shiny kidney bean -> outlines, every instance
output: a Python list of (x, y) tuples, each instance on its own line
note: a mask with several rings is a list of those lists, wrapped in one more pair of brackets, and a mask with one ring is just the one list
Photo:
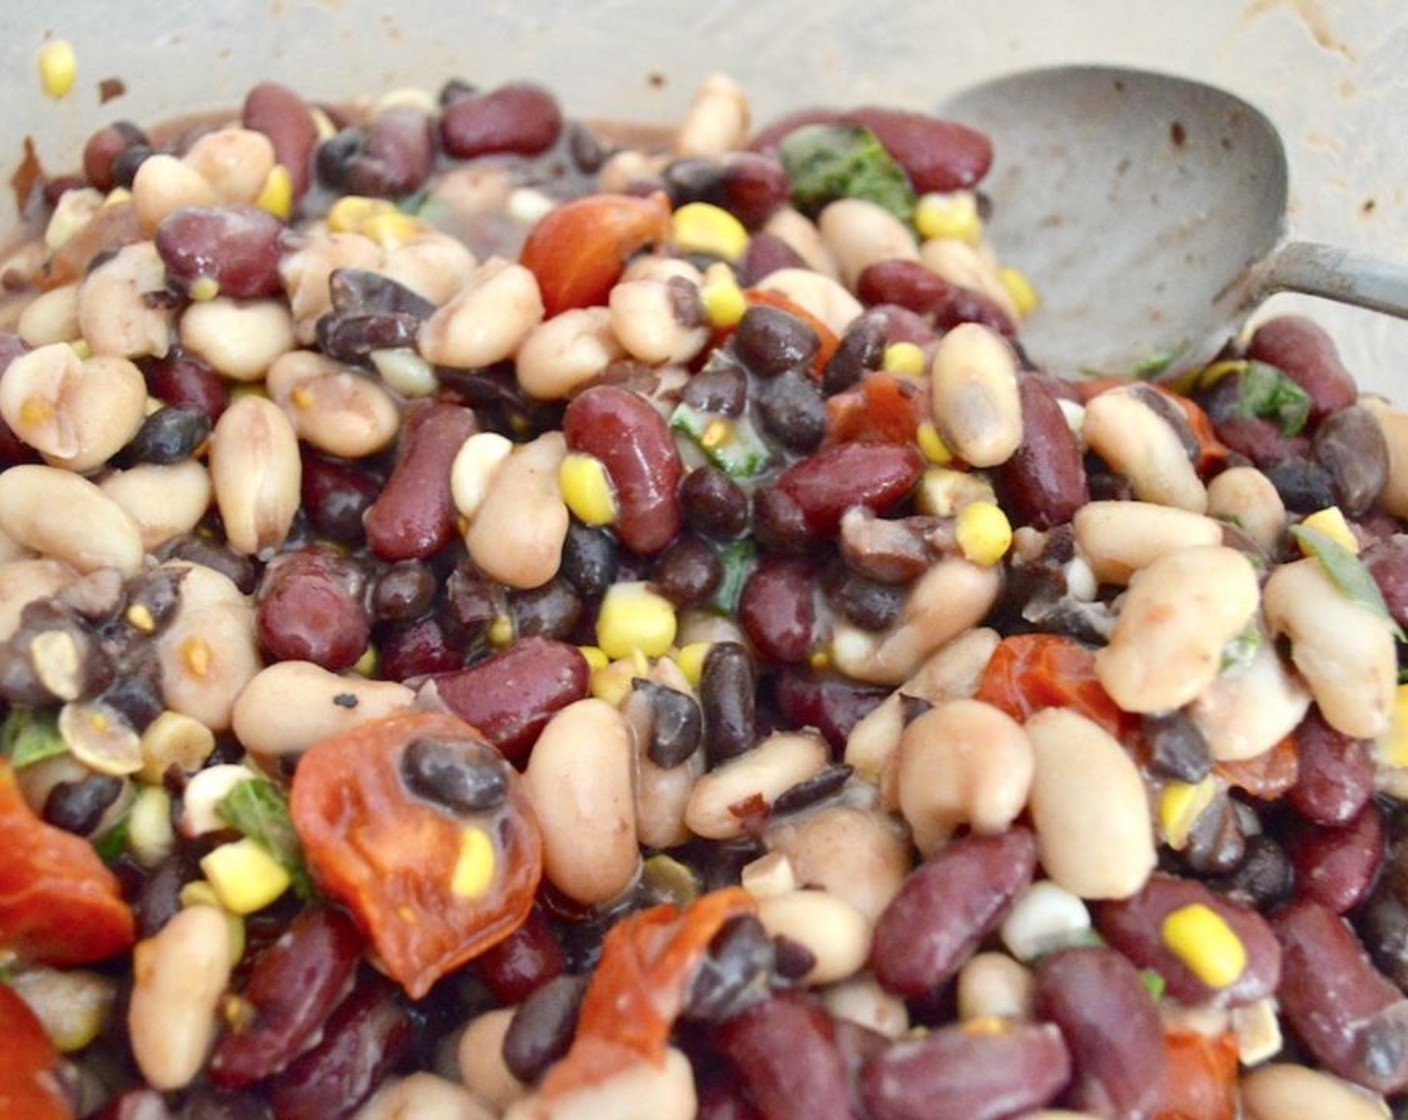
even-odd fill
[(1045, 529), (1070, 521), (1075, 512), (1091, 500), (1081, 449), (1048, 382), (1042, 377), (1020, 374), (1017, 384), (1022, 418), (1022, 438), (1014, 454), (994, 470), (994, 484), (1004, 509), (1008, 511), (1015, 523)]
[(725, 157), (715, 189), (715, 200), (749, 228), (755, 230), (788, 201), (790, 187), (786, 174), (777, 159), (749, 152), (735, 152)]
[(419, 738), (407, 745), (400, 762), (400, 777), (408, 792), (452, 814), (471, 815), (495, 809), (505, 801), (509, 788), (509, 769), (501, 754), (475, 739)]
[(206, 413), (212, 421), (218, 420), (230, 401), (228, 384), (219, 377), (209, 365), (196, 355), (179, 347), (172, 347), (164, 357), (144, 359), (141, 364), (148, 388), (152, 395), (172, 406), (193, 406)]
[(804, 259), (783, 239), (765, 230), (758, 230), (750, 239), (739, 267), (739, 281), (750, 288), (771, 274), (783, 269), (805, 267)]
[(738, 484), (719, 468), (706, 465), (690, 471), (682, 480), (679, 491), (684, 518), (688, 524), (698, 532), (713, 539), (728, 540), (740, 536), (747, 528), (749, 516), (748, 496)]
[(113, 165), (118, 156), (134, 145), (149, 147), (150, 142), (145, 132), (133, 122), (122, 120), (108, 124), (91, 135), (85, 145), (82, 157), (83, 173), (89, 185), (105, 193), (111, 190), (116, 184)]
[(709, 762), (714, 765), (743, 753), (753, 745), (756, 735), (756, 681), (753, 660), (746, 647), (736, 642), (713, 643), (706, 655), (701, 674), (699, 692), (703, 718), (704, 741)]
[(503, 1058), (510, 1072), (522, 1082), (531, 1083), (537, 1080), (551, 1065), (565, 1054), (572, 1041), (588, 976), (562, 974), (542, 984), (517, 1007), (503, 1040)]
[(797, 317), (777, 308), (766, 305), (755, 305), (744, 312), (731, 339), (730, 346), (734, 354), (756, 375), (766, 378), (775, 377), (787, 371), (809, 366), (819, 350), (820, 340), (812, 328)]
[(345, 186), (353, 194), (375, 197), (395, 198), (410, 194), (422, 184), (431, 170), (436, 152), (436, 132), (434, 122), (420, 109), (409, 106), (397, 106), (380, 111), (365, 128), (365, 142), (347, 164)]
[(445, 107), (440, 120), (441, 141), (446, 151), (455, 158), (466, 159), (493, 153), (539, 154), (556, 142), (563, 125), (561, 109), (554, 95), (542, 86), (528, 82), (510, 82), (486, 93), (458, 97)]
[(1296, 781), (1287, 794), (1288, 803), (1303, 817), (1317, 825), (1345, 825), (1363, 808), (1373, 794), (1375, 767), (1372, 741), (1348, 736), (1329, 727), (1315, 708), (1294, 732), (1298, 764)]
[(911, 872), (876, 924), (869, 963), (879, 983), (888, 991), (907, 999), (930, 995), (957, 972), (986, 936), (996, 929), (1018, 893), (1031, 883), (1036, 868), (1036, 839), (1030, 831), (1014, 827), (1001, 835), (967, 835), (939, 849), (932, 857)]
[(864, 106), (844, 114), (842, 121), (861, 125), (871, 130), (886, 150), (902, 167), (916, 192), (950, 191), (972, 187), (986, 175), (992, 159), (992, 144), (986, 135), (967, 126), (927, 114), (876, 106)]
[(816, 674), (802, 668), (788, 668), (777, 674), (774, 681), (774, 699), (784, 726), (795, 729), (811, 727), (820, 732), (834, 750), (842, 750), (852, 729), (890, 694), (887, 689), (867, 685), (834, 674)]
[(369, 637), (369, 622), (362, 604), (365, 576), (356, 562), (325, 547), (311, 547), (281, 554), (267, 565), (256, 594), (256, 623), (261, 644), (273, 660), (308, 660), (334, 672), (350, 668), (365, 650)]
[(763, 658), (786, 664), (801, 662), (807, 658), (816, 635), (817, 620), (813, 589), (815, 570), (809, 559), (765, 555), (744, 582), (738, 606), (738, 618), (745, 632)]
[(1043, 960), (1036, 973), (1034, 1008), (1037, 1017), (1057, 1024), (1071, 1053), (1075, 1073), (1067, 1095), (1073, 1106), (1104, 1116), (1139, 1118), (1152, 1116), (1163, 1091), (1167, 1062), (1159, 1013), (1135, 966), (1115, 950), (1101, 947), (1076, 947), (1059, 950)]
[(1283, 979), (1276, 995), (1285, 1021), (1324, 1068), (1361, 1085), (1385, 1093), (1396, 1093), (1408, 1088), (1408, 1002), (1400, 990), (1376, 970), (1351, 929), (1328, 908), (1310, 899), (1297, 899), (1272, 916), (1271, 925), (1283, 949)]
[(1297, 896), (1314, 900), (1340, 914), (1348, 913), (1366, 897), (1380, 868), (1385, 850), (1385, 836), (1382, 814), (1375, 802), (1370, 801), (1349, 821), (1339, 826), (1304, 825), (1291, 830), (1286, 839), (1286, 849), (1295, 871)]
[(683, 518), (678, 490), (683, 471), (679, 455), (665, 419), (642, 397), (617, 385), (598, 385), (587, 389), (573, 399), (563, 417), (563, 430), (569, 449), (593, 455), (602, 461), (615, 487), (620, 510), (614, 528), (623, 545), (635, 552), (649, 555), (660, 551), (678, 534)]
[(503, 651), (462, 670), (437, 677), (428, 684), (448, 710), (480, 730), (512, 763), (521, 767), (542, 728), (556, 711), (587, 696), (590, 673), (585, 659), (576, 647), (556, 640), (534, 637), (518, 641)]
[(1071, 1058), (1058, 1028), (1051, 1024), (1011, 1023), (988, 1032), (955, 1025), (937, 1029), (920, 1038), (898, 1041), (864, 1067), (858, 1086), (872, 1120), (994, 1120), (1024, 1114), (1051, 1101), (1071, 1077)]
[(318, 138), (317, 126), (307, 105), (299, 95), (289, 88), (272, 81), (264, 81), (253, 87), (246, 96), (242, 109), (242, 127), (264, 133), (272, 143), (277, 163), (285, 168), (290, 177), (294, 200), (302, 198), (310, 182), (312, 154)]
[(215, 281), (220, 295), (244, 300), (282, 294), (282, 284), (278, 269), (283, 223), (266, 211), (254, 206), (186, 207), (165, 218), (156, 230), (154, 241), (169, 278), (179, 290), (187, 291), (198, 281)]
[(857, 296), (869, 307), (893, 305), (922, 316), (933, 326), (945, 332), (965, 322), (980, 323), (1009, 338), (1016, 336), (1016, 326), (1007, 312), (982, 293), (950, 283), (917, 260), (896, 259), (878, 262), (866, 267), (857, 278)]
[(1339, 504), (1347, 516), (1355, 517), (1366, 513), (1378, 500), (1387, 482), (1389, 474), (1389, 456), (1387, 443), (1378, 422), (1368, 410), (1358, 405), (1349, 405), (1325, 417), (1315, 430), (1310, 449), (1311, 457), (1330, 473)]
[(1332, 413), (1356, 403), (1357, 388), (1353, 375), (1343, 366), (1334, 342), (1326, 331), (1310, 319), (1296, 315), (1284, 315), (1265, 321), (1254, 332), (1247, 349), (1247, 358), (1275, 366), (1297, 383), (1311, 398), (1310, 424), (1316, 425)]
[(820, 540), (836, 535), (844, 512), (858, 505), (878, 514), (886, 512), (906, 496), (922, 474), (923, 462), (916, 448), (910, 445), (846, 443), (824, 449), (788, 467), (768, 489), (755, 496), (755, 533), (767, 546), (807, 549)]
[(698, 537), (690, 533), (682, 533), (658, 555), (653, 566), (651, 580), (656, 590), (676, 606), (681, 608), (703, 603), (710, 599), (718, 589), (724, 573), (721, 562), (712, 548)]
[(521, 925), (505, 938), (476, 957), (472, 965), (474, 972), (500, 1003), (507, 1005), (520, 1004), (535, 990), (564, 972), (566, 966), (563, 953), (542, 911), (534, 907)]
[(456, 515), (450, 488), (450, 466), (461, 445), (479, 429), (472, 411), (452, 404), (426, 403), (407, 407), (395, 465), (380, 494), (366, 510), (364, 521), (368, 545), (376, 555), (389, 561), (428, 557), (449, 543), (456, 533)]

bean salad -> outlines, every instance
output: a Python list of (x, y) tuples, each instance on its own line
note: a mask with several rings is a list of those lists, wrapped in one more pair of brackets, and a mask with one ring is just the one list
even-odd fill
[(0, 1115), (36, 1120), (485, 1120), (1006, 1120), (1277, 1120), (1408, 1116), (1408, 685), (1399, 685), (1408, 589), (1408, 412), (1358, 390), (1328, 334), (1306, 317), (1271, 317), (1192, 369), (1173, 356), (1062, 380), (1029, 360), (1020, 327), (1059, 276), (1027, 277), (985, 239), (990, 141), (971, 127), (895, 106), (805, 110), (758, 128), (740, 86), (720, 74), (703, 81), (678, 126), (656, 129), (578, 120), (532, 80), (321, 104), (272, 81), (251, 89), (238, 112), (156, 126), (116, 120), (91, 136), (73, 173), (42, 176), (27, 201), (31, 230), (0, 266)]

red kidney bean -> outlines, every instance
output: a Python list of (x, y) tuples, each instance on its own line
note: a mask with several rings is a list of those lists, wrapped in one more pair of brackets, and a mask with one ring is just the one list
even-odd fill
[(765, 555), (744, 582), (738, 605), (738, 620), (762, 658), (786, 664), (805, 661), (815, 639), (816, 617), (813, 588), (815, 570), (810, 560), (800, 558)]
[(763, 231), (757, 231), (751, 237), (739, 269), (739, 282), (748, 288), (755, 285), (769, 274), (784, 268), (805, 267), (805, 262), (790, 245), (774, 235)]
[(889, 690), (865, 685), (835, 675), (819, 675), (803, 669), (786, 669), (776, 677), (774, 696), (785, 726), (797, 729), (812, 727), (819, 731), (834, 750), (840, 750), (856, 724), (887, 697)]
[(550, 639), (534, 637), (519, 640), (503, 651), (462, 670), (434, 678), (433, 685), (444, 708), (480, 730), (516, 767), (524, 764), (538, 734), (554, 712), (587, 695), (590, 675), (586, 660), (576, 646)]
[(219, 295), (240, 299), (270, 297), (283, 291), (278, 266), (283, 223), (264, 209), (251, 206), (228, 206), (220, 207), (183, 207), (162, 220), (154, 235), (155, 246), (166, 267), (168, 277), (180, 290), (187, 291), (199, 280), (214, 280), (219, 286)]
[(728, 1077), (716, 1077), (701, 1084), (698, 1089), (698, 1109), (695, 1120), (763, 1120), (758, 1111), (743, 1095), (743, 1089)]
[(1031, 883), (1036, 865), (1036, 840), (1028, 829), (1014, 828), (997, 835), (968, 835), (945, 846), (909, 874), (899, 892), (882, 913), (875, 927), (869, 963), (878, 982), (888, 991), (908, 999), (928, 995), (953, 976), (984, 939), (998, 926), (1018, 893)]
[(544, 151), (555, 143), (562, 129), (562, 113), (556, 97), (542, 86), (527, 82), (511, 82), (486, 93), (457, 98), (445, 107), (441, 117), (440, 129), (443, 146), (451, 156), (466, 159), (486, 154), (509, 152), (532, 156)]
[(505, 1005), (519, 1004), (540, 987), (564, 972), (566, 967), (565, 958), (543, 913), (535, 907), (517, 929), (474, 959), (473, 966), (475, 973), (498, 1001)]
[[(1273, 993), (1281, 976), (1281, 949), (1265, 919), (1251, 907), (1216, 894), (1199, 882), (1156, 872), (1141, 890), (1128, 899), (1100, 903), (1094, 919), (1101, 934), (1137, 966), (1156, 970), (1165, 981), (1170, 995), (1192, 1005), (1216, 999), (1228, 1006), (1247, 1005)], [(1246, 950), (1247, 967), (1235, 982), (1221, 991), (1209, 988), (1163, 943), (1162, 925), (1169, 913), (1193, 903), (1208, 907), (1226, 922)]]
[(678, 490), (683, 471), (678, 451), (665, 420), (641, 395), (615, 385), (597, 385), (587, 389), (573, 399), (565, 411), (562, 428), (569, 449), (590, 454), (601, 460), (615, 487), (620, 511), (614, 528), (621, 542), (629, 549), (647, 555), (658, 552), (673, 540), (684, 522)]
[(864, 1068), (859, 1081), (862, 1098), (872, 1120), (1000, 1120), (1042, 1107), (1056, 1096), (1071, 1077), (1071, 1058), (1059, 1029), (1052, 1024), (1012, 1023), (990, 1031), (951, 1025), (933, 1031), (921, 1038), (900, 1040)]
[(154, 396), (170, 405), (189, 405), (199, 408), (207, 414), (214, 423), (228, 406), (230, 396), (229, 387), (210, 366), (197, 356), (178, 347), (173, 347), (164, 357), (144, 360), (143, 369), (149, 392)]
[(345, 186), (351, 193), (375, 197), (396, 198), (412, 193), (424, 182), (432, 169), (436, 153), (436, 130), (433, 120), (419, 109), (408, 106), (397, 106), (378, 113), (366, 128), (365, 146), (348, 161)]
[(118, 157), (133, 146), (149, 147), (149, 140), (145, 132), (135, 124), (127, 121), (117, 121), (103, 127), (91, 135), (84, 147), (82, 162), (84, 175), (91, 186), (105, 193), (113, 189), (117, 184), (114, 172), (114, 165)]
[(799, 992), (778, 992), (751, 1005), (713, 1029), (712, 1038), (720, 1053), (740, 1074), (766, 1120), (854, 1120), (843, 1061), (836, 1044), (836, 1024), (827, 1011), (811, 997)]
[(1282, 944), (1284, 969), (1277, 997), (1283, 1017), (1318, 1061), (1330, 1071), (1381, 1093), (1392, 1094), (1408, 1089), (1408, 1002), (1401, 991), (1375, 969), (1352, 930), (1328, 908), (1310, 899), (1297, 899), (1272, 916), (1272, 927)]
[(1364, 551), (1362, 558), (1369, 572), (1378, 586), (1391, 615), (1400, 626), (1408, 626), (1408, 534), (1394, 533), (1376, 542)]
[(888, 153), (901, 165), (917, 193), (950, 191), (973, 187), (986, 175), (992, 160), (992, 145), (986, 135), (964, 125), (927, 114), (878, 106), (866, 106), (846, 112), (842, 121), (861, 125), (871, 130)]
[(786, 173), (777, 159), (749, 152), (729, 154), (721, 168), (717, 188), (718, 202), (750, 229), (757, 229), (789, 200), (789, 185)]
[(572, 1041), (588, 979), (585, 975), (562, 974), (540, 986), (519, 1005), (510, 1022), (502, 1044), (504, 1061), (510, 1072), (521, 1081), (532, 1084), (550, 1065), (565, 1054)]
[(375, 554), (384, 560), (426, 559), (454, 539), (456, 531), (456, 513), (450, 487), (450, 467), (461, 445), (479, 429), (473, 411), (452, 404), (426, 403), (407, 407), (395, 465), (381, 493), (366, 511), (365, 526), (368, 545)]
[(338, 1120), (349, 1115), (368, 1096), (411, 1048), (413, 1028), (409, 1014), (401, 1005), (394, 984), (378, 975), (364, 981), (337, 1007), (328, 1020), (321, 1040), (266, 1083), (268, 1098), (279, 1120)]
[(745, 646), (735, 642), (718, 642), (710, 647), (703, 664), (699, 689), (704, 723), (704, 738), (708, 762), (713, 765), (742, 753), (753, 745), (756, 733), (755, 690), (755, 672), (752, 658)]
[(883, 339), (887, 345), (902, 342), (925, 348), (937, 340), (938, 333), (928, 318), (896, 304), (883, 303), (874, 305), (868, 311), (881, 325)]
[(1344, 366), (1331, 336), (1314, 321), (1298, 315), (1284, 315), (1267, 320), (1256, 329), (1247, 348), (1247, 357), (1277, 367), (1311, 396), (1311, 424), (1317, 424), (1331, 413), (1355, 403), (1358, 392), (1354, 377)]
[(1367, 512), (1377, 501), (1387, 482), (1389, 474), (1389, 453), (1382, 429), (1368, 410), (1355, 403), (1329, 415), (1317, 426), (1311, 445), (1311, 456), (1331, 473), (1340, 507), (1348, 516), (1359, 516)]
[(1343, 735), (1327, 725), (1315, 707), (1294, 732), (1298, 766), (1296, 781), (1286, 795), (1288, 803), (1304, 818), (1319, 825), (1344, 825), (1358, 813), (1373, 795), (1375, 768), (1372, 742)]
[(255, 1014), (254, 1022), (225, 1034), (216, 1045), (209, 1064), (209, 1077), (221, 1089), (241, 1089), (283, 1068), (316, 1038), (326, 1019), (351, 988), (364, 942), (350, 919), (340, 910), (318, 904), (301, 910), (282, 935), (260, 952), (253, 964), (242, 995)]
[[(913, 445), (846, 443), (826, 448), (784, 470), (771, 487), (755, 497), (755, 530), (765, 544), (804, 548), (837, 533), (842, 515), (851, 507), (860, 506), (881, 514), (906, 497), (923, 471), (923, 460)], [(800, 541), (793, 538), (797, 531), (802, 534)]]
[(1369, 801), (1353, 819), (1341, 826), (1303, 825), (1292, 830), (1286, 841), (1286, 848), (1295, 871), (1297, 896), (1315, 900), (1342, 915), (1352, 909), (1368, 895), (1382, 862), (1385, 846), (1385, 833), (1381, 812), (1375, 802)]
[(1286, 437), (1273, 422), (1257, 417), (1230, 416), (1214, 423), (1216, 437), (1230, 449), (1244, 456), (1261, 469), (1301, 457), (1309, 451), (1309, 440), (1303, 436)]
[(328, 548), (313, 546), (277, 555), (265, 568), (256, 597), (256, 625), (260, 643), (272, 660), (307, 660), (334, 672), (352, 667), (366, 649), (371, 627), (362, 603), (365, 577), (356, 562)]
[(965, 322), (979, 322), (1010, 338), (1016, 336), (1016, 327), (1007, 313), (989, 298), (977, 292), (950, 284), (918, 261), (898, 259), (869, 264), (857, 278), (857, 297), (868, 306), (895, 305), (922, 316), (935, 327), (945, 331)]
[(1077, 509), (1091, 501), (1081, 448), (1067, 423), (1057, 398), (1044, 378), (1022, 375), (1018, 380), (1023, 426), (1022, 440), (1013, 456), (994, 470), (994, 482), (1003, 507), (1010, 512), (1015, 523), (1045, 529), (1070, 521)]
[(1035, 990), (1036, 1017), (1054, 1022), (1061, 1030), (1073, 1059), (1074, 1076), (1067, 1094), (1072, 1106), (1101, 1115), (1139, 1120), (1151, 1116), (1162, 1095), (1167, 1067), (1162, 1025), (1157, 1009), (1135, 966), (1113, 949), (1086, 946), (1059, 950), (1044, 959), (1037, 971)]
[(312, 154), (318, 139), (317, 127), (312, 114), (304, 100), (292, 90), (275, 82), (265, 81), (253, 87), (246, 96), (242, 112), (242, 124), (246, 128), (261, 132), (268, 137), (274, 148), (276, 161), (286, 169), (290, 177), (295, 201), (303, 196), (310, 182)]

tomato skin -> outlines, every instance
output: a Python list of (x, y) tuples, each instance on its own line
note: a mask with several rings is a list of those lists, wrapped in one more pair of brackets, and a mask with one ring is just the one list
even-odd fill
[(1165, 1049), (1168, 1059), (1168, 1072), (1163, 1093), (1152, 1116), (1152, 1120), (1234, 1120), (1237, 1114), (1237, 1090), (1238, 1055), (1235, 1037), (1229, 1032), (1214, 1038), (1188, 1031), (1172, 1031), (1165, 1034)]
[(918, 428), (928, 407), (926, 398), (915, 379), (901, 377), (882, 371), (868, 371), (857, 386), (832, 396), (826, 402), (829, 442), (863, 442), (909, 444), (915, 441)]
[[(409, 793), (400, 776), (401, 757), (409, 743), (425, 738), (487, 742), (473, 727), (450, 715), (428, 712), (413, 712), (375, 720), (316, 744), (301, 757), (291, 786), (290, 811), (310, 866), (323, 890), (349, 907), (385, 970), (416, 1000), (425, 995), (435, 981), (509, 935), (528, 915), (542, 871), (541, 835), (519, 775), (509, 769), (507, 797), (495, 810), (459, 817)], [(467, 827), (481, 828), (493, 841), (494, 873), (488, 887), (474, 898), (454, 893), (451, 886)]]
[(7, 761), (0, 759), (0, 876), (0, 947), (16, 953), (21, 959), (62, 968), (104, 960), (130, 949), (135, 935), (134, 917), (121, 894), (119, 883), (86, 840), (45, 823), (22, 798), (13, 769)]
[(0, 1048), (4, 1054), (4, 1072), (0, 1079), (0, 1116), (38, 1120), (72, 1120), (74, 1113), (63, 1093), (56, 1076), (58, 1053), (39, 1020), (25, 1002), (9, 987), (0, 982)]

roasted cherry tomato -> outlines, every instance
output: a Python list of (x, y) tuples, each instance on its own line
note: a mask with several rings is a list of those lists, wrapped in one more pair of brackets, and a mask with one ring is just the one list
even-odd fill
[(1163, 1094), (1153, 1114), (1153, 1120), (1233, 1120), (1237, 1113), (1237, 1089), (1238, 1056), (1235, 1038), (1229, 1031), (1213, 1039), (1195, 1032), (1179, 1031), (1165, 1034), (1165, 1048), (1168, 1059), (1168, 1073)]
[(420, 711), (379, 719), (318, 743), (301, 757), (293, 781), (289, 808), (310, 866), (324, 891), (348, 905), (386, 971), (415, 999), (424, 996), (436, 980), (510, 934), (527, 917), (541, 874), (541, 836), (518, 774), (477, 730), (450, 715)]
[(830, 442), (872, 442), (910, 444), (914, 442), (919, 425), (928, 409), (927, 401), (918, 380), (880, 371), (872, 371), (865, 374), (859, 385), (834, 395), (827, 400), (828, 428), (827, 437)]
[(62, 967), (104, 960), (130, 949), (134, 939), (134, 921), (114, 875), (106, 868), (88, 841), (45, 823), (24, 801), (10, 763), (0, 758), (0, 887), (0, 949), (12, 951), (22, 959)]
[(0, 982), (0, 1046), (4, 1055), (4, 1070), (0, 1078), (0, 1116), (26, 1120), (71, 1120), (74, 1114), (56, 1078), (58, 1054), (41, 1023), (25, 1002), (7, 986)]

